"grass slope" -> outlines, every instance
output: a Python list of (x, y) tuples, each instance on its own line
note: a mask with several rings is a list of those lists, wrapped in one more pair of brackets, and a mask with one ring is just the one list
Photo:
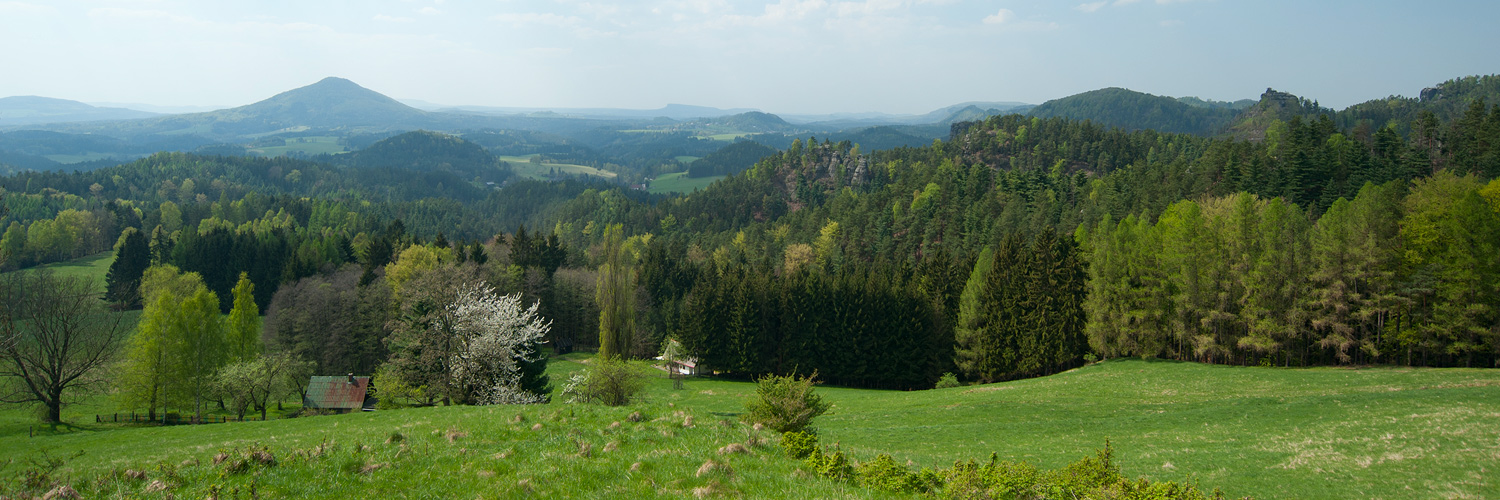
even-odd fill
[(72, 260), (41, 265), (33, 268), (51, 270), (57, 277), (78, 277), (92, 280), (102, 294), (109, 268), (114, 263), (115, 255), (113, 251), (109, 251)]
[[(1274, 369), (1117, 359), (1046, 378), (932, 391), (901, 392), (820, 388), (835, 410), (817, 421), (822, 440), (866, 460), (881, 452), (922, 465), (943, 466), (960, 459), (985, 459), (990, 453), (1055, 469), (1112, 441), (1125, 475), (1167, 480), (1195, 480), (1205, 487), (1258, 498), (1487, 498), (1500, 497), (1500, 481), (1492, 478), (1500, 460), (1500, 371), (1472, 369)], [(17, 478), (22, 465), (45, 451), (54, 457), (83, 452), (58, 471), (85, 478), (131, 467), (159, 471), (159, 463), (184, 478), (178, 497), (204, 497), (212, 484), (245, 490), (253, 479), (262, 493), (298, 497), (334, 497), (356, 492), (418, 497), (515, 497), (527, 491), (546, 496), (677, 497), (705, 487), (757, 497), (885, 497), (890, 495), (802, 476), (771, 447), (725, 458), (715, 452), (720, 446), (765, 436), (735, 422), (754, 386), (745, 382), (695, 378), (679, 391), (662, 375), (650, 380), (646, 402), (624, 409), (556, 404), (527, 407), (430, 408), (277, 421), (166, 428), (124, 428), (88, 425), (45, 436), (0, 435), (0, 439), (25, 445), (0, 448), (0, 460), (16, 464), (0, 472), (0, 478)], [(221, 450), (244, 449), (254, 443), (266, 444), (282, 463), (253, 474), (225, 475), (209, 459)], [(556, 385), (584, 366), (571, 354), (548, 365)], [(726, 460), (735, 473), (695, 473), (706, 460)], [(121, 482), (109, 495), (140, 494), (145, 482)], [(404, 435), (406, 444), (385, 442), (393, 431)], [(638, 424), (625, 418), (636, 410), (647, 418)], [(691, 414), (695, 427), (681, 425)], [(365, 475), (360, 468), (381, 466)]]
[(497, 156), (501, 160), (507, 162), (515, 175), (534, 180), (549, 180), (553, 171), (568, 175), (585, 175), (609, 179), (617, 177), (617, 173), (582, 165), (546, 162), (542, 163), (531, 163), (531, 158), (537, 155), (527, 155), (525, 156)]
[(714, 176), (698, 178), (690, 178), (686, 176), (686, 172), (676, 172), (662, 175), (651, 181), (648, 189), (651, 194), (689, 193), (706, 188), (714, 182), (726, 176)]

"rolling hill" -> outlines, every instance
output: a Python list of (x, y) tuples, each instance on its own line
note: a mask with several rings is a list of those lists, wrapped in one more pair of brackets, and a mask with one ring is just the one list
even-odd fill
[(1149, 129), (1165, 132), (1188, 133), (1205, 136), (1218, 134), (1233, 121), (1238, 112), (1234, 109), (1191, 105), (1176, 98), (1148, 94), (1122, 88), (1105, 88), (1050, 101), (1031, 109), (1027, 114), (1043, 118), (1062, 117), (1079, 120), (1090, 120), (1099, 124), (1131, 130)]
[(76, 101), (35, 96), (14, 96), (0, 98), (0, 126), (13, 126), (71, 122), (80, 122), (148, 118), (158, 114), (128, 109), (108, 107), (98, 107)]

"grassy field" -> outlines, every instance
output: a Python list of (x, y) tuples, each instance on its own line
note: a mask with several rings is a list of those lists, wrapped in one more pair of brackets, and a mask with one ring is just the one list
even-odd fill
[[(820, 390), (835, 408), (817, 422), (822, 440), (866, 460), (881, 452), (924, 466), (944, 466), (960, 459), (984, 459), (993, 451), (1003, 458), (1055, 468), (1084, 456), (1111, 440), (1126, 475), (1190, 481), (1234, 495), (1262, 498), (1493, 498), (1500, 496), (1500, 424), (1500, 369), (1275, 369), (1118, 359), (1040, 379), (930, 391), (896, 392), (826, 387)], [(0, 463), (25, 464), (44, 453), (54, 457), (74, 456), (56, 473), (87, 478), (127, 468), (173, 471), (180, 479), (179, 497), (204, 497), (212, 485), (245, 490), (252, 481), (263, 495), (327, 498), (355, 493), (437, 498), (477, 494), (485, 498), (517, 496), (529, 491), (542, 496), (681, 497), (700, 487), (755, 497), (885, 497), (889, 494), (798, 476), (795, 462), (779, 458), (772, 447), (724, 458), (714, 450), (729, 443), (772, 438), (735, 422), (754, 386), (740, 381), (693, 379), (678, 391), (657, 371), (643, 403), (620, 409), (556, 403), (529, 407), (465, 407), (417, 409), (276, 421), (165, 428), (121, 428), (84, 422), (30, 439), (22, 434), (0, 434), (0, 439), (26, 444), (0, 448)], [(251, 474), (224, 476), (209, 460), (222, 450), (243, 450), (254, 443), (266, 444), (282, 463)], [(548, 365), (556, 386), (583, 366), (575, 353)], [(727, 461), (734, 474), (695, 473), (707, 460)], [(140, 494), (145, 482), (124, 482), (101, 496)], [(19, 415), (12, 413), (0, 432), (16, 432)], [(20, 468), (14, 464), (0, 474), (14, 478)], [(643, 422), (629, 422), (632, 411), (646, 416)], [(405, 440), (387, 444), (393, 432)], [(694, 427), (681, 425), (691, 414)]]
[(115, 253), (111, 251), (68, 261), (46, 264), (37, 267), (34, 269), (48, 269), (60, 277), (79, 277), (93, 280), (102, 294), (109, 267), (114, 263)]
[(717, 176), (698, 178), (688, 178), (685, 171), (676, 173), (664, 174), (651, 181), (648, 188), (650, 193), (657, 194), (680, 193), (689, 193), (705, 188), (717, 180), (724, 178), (724, 176)]
[(744, 132), (731, 132), (727, 133), (721, 133), (709, 135), (708, 136), (711, 140), (730, 142), (740, 138), (752, 135), (752, 133)]
[(251, 148), (246, 151), (251, 154), (268, 157), (283, 156), (291, 152), (298, 152), (312, 155), (319, 154), (339, 154), (347, 151), (338, 142), (339, 138), (332, 136), (311, 136), (305, 137), (287, 138), (284, 146), (272, 146)]
[(500, 156), (499, 158), (509, 164), (516, 175), (531, 179), (546, 180), (553, 170), (569, 175), (587, 175), (610, 179), (617, 177), (616, 173), (581, 165), (561, 163), (530, 163), (531, 157), (536, 155), (526, 156)]

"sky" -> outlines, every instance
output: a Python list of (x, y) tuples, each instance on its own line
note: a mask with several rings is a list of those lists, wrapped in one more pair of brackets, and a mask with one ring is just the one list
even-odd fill
[(1075, 0), (1067, 1), (953, 0), (637, 0), (487, 0), (195, 1), (173, 0), (0, 0), (0, 96), (35, 95), (84, 101), (183, 106), (240, 106), (331, 76), (343, 77), (389, 96), (448, 105), (650, 108), (676, 103), (797, 114), (852, 112), (922, 113), (965, 101), (1014, 101), (1037, 103), (1103, 87), (1123, 87), (1154, 94), (1224, 100), (1256, 98), (1269, 87), (1307, 97), (1335, 109), (1387, 95), (1415, 96), (1422, 88), (1459, 76), (1500, 73), (1500, 2), (1337, 0)]

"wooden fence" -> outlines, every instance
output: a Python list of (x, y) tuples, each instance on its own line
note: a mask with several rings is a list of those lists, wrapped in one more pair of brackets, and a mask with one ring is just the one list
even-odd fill
[(130, 413), (96, 414), (96, 423), (145, 423), (165, 425), (207, 424), (252, 421), (262, 421), (266, 420), (255, 415), (248, 415), (243, 418), (221, 415), (207, 415), (201, 421), (190, 416), (185, 418), (176, 414), (159, 415), (154, 420), (145, 415), (132, 412)]

